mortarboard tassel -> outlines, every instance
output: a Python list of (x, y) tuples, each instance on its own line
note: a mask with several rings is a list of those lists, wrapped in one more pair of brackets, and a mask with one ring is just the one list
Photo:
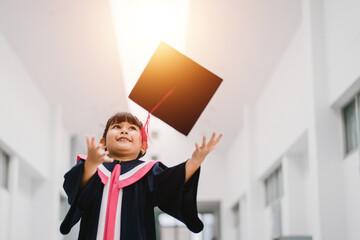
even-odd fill
[(145, 123), (141, 129), (141, 133), (142, 141), (145, 146), (145, 150), (147, 150), (148, 146), (147, 142), (148, 138), (150, 140), (148, 127), (149, 125), (150, 118), (150, 114), (154, 112), (165, 99), (170, 96), (174, 89), (171, 89), (156, 105), (153, 109), (149, 112), (148, 113), (147, 119)]

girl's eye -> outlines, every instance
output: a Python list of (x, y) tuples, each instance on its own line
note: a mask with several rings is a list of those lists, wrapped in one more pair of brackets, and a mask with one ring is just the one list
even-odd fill
[(118, 125), (116, 125), (112, 128), (120, 128), (120, 126)]
[(133, 126), (129, 126), (131, 127), (128, 129), (135, 130), (137, 129)]

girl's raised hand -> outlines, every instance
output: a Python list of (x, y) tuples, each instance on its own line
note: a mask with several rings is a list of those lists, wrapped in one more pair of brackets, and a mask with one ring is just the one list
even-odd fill
[(195, 145), (196, 148), (192, 155), (192, 159), (196, 160), (197, 163), (201, 164), (206, 157), (211, 151), (215, 149), (222, 136), (220, 133), (218, 137), (216, 137), (216, 133), (214, 132), (209, 142), (207, 144), (206, 139), (206, 138), (207, 137), (203, 136), (203, 141), (201, 146), (199, 146), (196, 142)]
[(92, 136), (91, 138), (88, 136), (86, 136), (88, 152), (88, 154), (86, 162), (90, 163), (97, 166), (100, 164), (102, 164), (104, 162), (112, 162), (114, 161), (112, 158), (108, 157), (109, 152), (108, 151), (104, 151), (104, 145), (100, 143), (101, 144), (97, 144), (95, 140), (95, 137)]
[(195, 145), (196, 148), (191, 157), (186, 163), (185, 168), (185, 182), (187, 182), (195, 172), (201, 165), (204, 160), (209, 153), (213, 150), (214, 150), (216, 146), (220, 140), (222, 136), (222, 134), (221, 134), (217, 137), (216, 138), (216, 133), (214, 132), (209, 142), (207, 144), (206, 139), (204, 135), (202, 144), (200, 147), (196, 142)]

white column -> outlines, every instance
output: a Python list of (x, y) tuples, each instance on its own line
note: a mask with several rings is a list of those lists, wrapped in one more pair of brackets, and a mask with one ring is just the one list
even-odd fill
[(306, 17), (308, 24), (310, 39), (311, 49), (312, 73), (310, 80), (311, 99), (309, 99), (310, 112), (309, 113), (309, 168), (311, 187), (310, 193), (312, 200), (310, 213), (313, 215), (309, 218), (313, 220), (313, 227), (314, 240), (331, 240), (346, 239), (346, 227), (344, 206), (343, 181), (341, 159), (341, 132), (338, 118), (330, 106), (329, 95), (329, 83), (327, 73), (326, 43), (324, 35), (325, 30), (324, 17), (324, 1), (320, 0), (306, 0), (304, 6), (304, 12), (309, 14)]
[(49, 165), (50, 178), (49, 179), (51, 194), (52, 210), (51, 215), (51, 226), (50, 239), (56, 240), (61, 238), (61, 235), (59, 231), (60, 207), (60, 199), (61, 177), (59, 172), (60, 166), (60, 161), (62, 161), (62, 150), (64, 150), (62, 143), (62, 133), (63, 129), (62, 116), (62, 107), (58, 105), (54, 109), (52, 113), (52, 122), (54, 125), (52, 129), (50, 129), (51, 135), (51, 149), (49, 159), (52, 159), (52, 164)]
[(62, 152), (62, 110), (61, 106), (58, 105), (52, 108), (51, 115), (51, 122), (49, 132), (50, 149), (48, 150), (49, 154), (48, 159), (49, 162), (46, 177), (41, 184), (38, 185), (34, 197), (34, 214), (37, 214), (37, 221), (34, 225), (34, 239), (42, 239), (57, 240), (62, 238), (59, 231), (60, 197), (61, 182), (59, 181), (63, 178), (59, 175), (59, 169), (61, 169), (59, 162), (61, 161)]
[(244, 238), (248, 240), (255, 239), (266, 239), (265, 218), (265, 214), (264, 210), (265, 206), (264, 187), (262, 182), (259, 178), (257, 171), (256, 164), (256, 160), (255, 135), (254, 106), (247, 103), (244, 107), (244, 138), (245, 150), (244, 157), (246, 160), (246, 169), (248, 169), (247, 182), (246, 201), (247, 201), (246, 208), (247, 206), (246, 213), (247, 217), (246, 218), (247, 225), (246, 238)]

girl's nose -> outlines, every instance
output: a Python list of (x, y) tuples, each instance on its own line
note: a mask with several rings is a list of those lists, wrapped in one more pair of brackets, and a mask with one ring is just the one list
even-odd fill
[(122, 129), (121, 130), (122, 135), (123, 134), (127, 134), (128, 133), (126, 129), (124, 128)]

